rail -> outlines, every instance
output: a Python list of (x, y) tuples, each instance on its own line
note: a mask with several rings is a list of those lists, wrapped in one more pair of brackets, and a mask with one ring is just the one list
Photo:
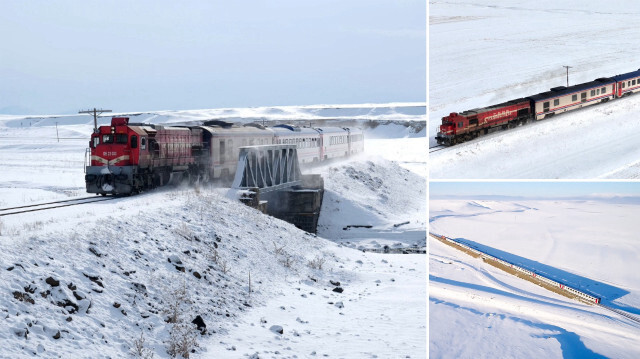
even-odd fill
[[(30, 205), (21, 206), (4, 208), (0, 208), (0, 217), (38, 211), (60, 208), (91, 203), (104, 201), (116, 199), (118, 197), (99, 197), (92, 196), (88, 197), (84, 197), (66, 200), (49, 202)], [(76, 203), (68, 203), (70, 202), (78, 202)]]

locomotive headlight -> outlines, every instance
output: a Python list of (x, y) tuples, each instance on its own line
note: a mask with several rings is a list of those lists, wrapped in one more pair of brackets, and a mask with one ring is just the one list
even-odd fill
[(115, 133), (115, 128), (113, 125), (111, 128), (111, 132), (112, 134)]

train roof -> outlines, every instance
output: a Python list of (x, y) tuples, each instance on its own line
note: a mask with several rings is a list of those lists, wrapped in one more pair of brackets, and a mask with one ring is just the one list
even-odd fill
[(307, 127), (300, 127), (288, 125), (277, 125), (270, 128), (278, 135), (293, 134), (307, 134), (318, 135), (318, 131), (316, 129)]
[(261, 136), (270, 135), (274, 133), (266, 129), (262, 129), (254, 127), (237, 127), (235, 126), (226, 128), (217, 126), (198, 126), (198, 128), (201, 128), (207, 132), (213, 134), (239, 135), (244, 135), (253, 134)]
[(616, 76), (611, 77), (613, 80), (618, 81), (626, 80), (630, 78), (639, 77), (640, 75), (640, 69), (636, 70), (638, 71), (633, 71), (628, 73), (616, 75)]
[(508, 106), (515, 105), (525, 102), (528, 104), (529, 100), (525, 98), (518, 98), (498, 104), (488, 106), (469, 110), (459, 113), (459, 115), (464, 116), (474, 115), (474, 114), (487, 112), (493, 110)]
[(595, 80), (588, 82), (567, 87), (563, 86), (555, 87), (548, 91), (527, 97), (529, 99), (535, 101), (539, 101), (547, 99), (554, 98), (565, 95), (606, 85), (611, 84), (615, 82), (612, 78), (599, 78)]

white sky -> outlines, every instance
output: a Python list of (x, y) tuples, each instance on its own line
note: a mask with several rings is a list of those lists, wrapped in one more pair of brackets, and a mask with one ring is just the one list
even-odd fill
[(403, 102), (426, 101), (426, 4), (425, 0), (273, 1), (86, 1), (20, 1), (0, 0), (0, 113), (37, 114), (75, 113), (79, 110), (95, 106), (121, 111), (321, 104)]

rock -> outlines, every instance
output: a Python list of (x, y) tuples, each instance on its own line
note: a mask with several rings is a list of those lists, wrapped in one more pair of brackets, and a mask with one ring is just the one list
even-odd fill
[(338, 281), (334, 281), (330, 280), (330, 284), (335, 285), (333, 286), (338, 286), (338, 287), (340, 286), (340, 282)]
[(134, 290), (141, 293), (145, 293), (147, 290), (145, 285), (140, 283), (135, 283), (135, 281), (132, 285)]
[(341, 309), (344, 308), (343, 302), (339, 301), (341, 302), (337, 302), (334, 304), (336, 307)]
[(34, 300), (29, 294), (17, 291), (15, 291), (11, 294), (13, 294), (14, 298), (20, 301), (26, 302), (31, 304), (35, 304), (35, 302)]
[(200, 315), (199, 315), (191, 322), (196, 325), (198, 330), (204, 335), (206, 332), (206, 325), (204, 321)]
[(83, 273), (84, 276), (91, 280), (91, 281), (104, 288), (104, 286), (102, 282), (101, 281), (102, 278), (98, 277), (100, 276), (93, 276), (86, 273)]
[(198, 278), (196, 279), (201, 279), (201, 274), (200, 276), (199, 272), (195, 271), (193, 273), (194, 277)]
[(278, 334), (283, 334), (283, 327), (279, 325), (274, 325), (269, 328), (270, 332), (271, 331)]
[(182, 264), (182, 263), (180, 259), (177, 255), (172, 255), (168, 258), (168, 262), (174, 264), (174, 265), (179, 264), (177, 265)]
[(337, 287), (335, 288), (331, 291), (339, 293), (343, 293), (344, 289), (341, 287)]
[(58, 330), (54, 336), (53, 334), (53, 339), (57, 339), (56, 340), (61, 338), (61, 334), (59, 330)]
[(72, 314), (79, 311), (79, 307), (77, 304), (73, 302), (68, 299), (64, 299), (63, 301), (59, 301), (55, 303), (58, 306), (63, 308), (69, 312), (69, 314)]
[(99, 252), (96, 248), (92, 246), (93, 247), (89, 247), (89, 251), (93, 254), (98, 257), (102, 257), (103, 255), (103, 254)]
[(49, 277), (45, 279), (45, 281), (46, 283), (53, 287), (56, 287), (60, 285), (60, 282), (51, 277)]

